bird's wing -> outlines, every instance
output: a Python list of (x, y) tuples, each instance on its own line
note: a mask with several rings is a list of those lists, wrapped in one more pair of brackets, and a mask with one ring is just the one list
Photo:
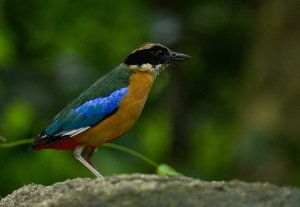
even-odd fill
[(72, 137), (82, 132), (95, 125), (110, 115), (115, 112), (119, 105), (121, 100), (126, 94), (128, 90), (128, 87), (124, 87), (113, 92), (109, 95), (105, 97), (98, 97), (94, 99), (85, 102), (75, 108), (70, 108), (68, 113), (64, 116), (56, 119), (48, 125), (40, 137), (42, 138), (44, 137), (55, 136), (66, 137), (64, 136)]
[(54, 117), (54, 118), (45, 129), (43, 132), (38, 135), (36, 141), (46, 139), (49, 141), (58, 141), (65, 138), (74, 136), (84, 131), (100, 122), (112, 114), (117, 110), (122, 99), (128, 91), (130, 71), (126, 70), (120, 66), (108, 73), (100, 79), (70, 104)]

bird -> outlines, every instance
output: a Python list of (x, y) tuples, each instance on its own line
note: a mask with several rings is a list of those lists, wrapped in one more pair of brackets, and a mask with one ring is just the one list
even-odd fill
[(104, 178), (95, 167), (92, 161), (92, 157), (95, 149), (103, 144), (114, 140), (120, 137), (130, 129), (139, 117), (142, 111), (154, 81), (160, 72), (164, 70), (170, 63), (187, 60), (191, 57), (183, 53), (173, 52), (167, 47), (159, 43), (145, 43), (136, 49), (127, 56), (121, 64), (101, 77), (92, 85), (58, 113), (36, 137), (31, 146), (32, 150), (50, 149), (61, 150), (73, 150), (74, 157), (90, 170), (97, 178), (102, 179)]

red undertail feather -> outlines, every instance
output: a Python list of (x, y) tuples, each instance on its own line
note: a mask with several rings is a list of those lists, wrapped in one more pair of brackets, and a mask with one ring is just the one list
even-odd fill
[[(67, 138), (60, 140), (53, 140), (53, 136), (51, 139), (51, 137), (49, 138), (39, 138), (35, 140), (31, 148), (34, 150), (47, 149), (66, 150), (71, 150), (75, 148), (76, 146), (80, 145), (78, 139), (74, 138)], [(49, 140), (52, 139), (51, 141)]]

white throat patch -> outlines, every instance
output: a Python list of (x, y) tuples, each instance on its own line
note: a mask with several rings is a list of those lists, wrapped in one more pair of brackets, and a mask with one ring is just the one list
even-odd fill
[(130, 70), (134, 70), (145, 71), (151, 72), (154, 78), (156, 78), (159, 73), (165, 69), (167, 65), (164, 64), (152, 65), (148, 63), (144, 64), (140, 65), (142, 66), (136, 65), (130, 65), (128, 66)]

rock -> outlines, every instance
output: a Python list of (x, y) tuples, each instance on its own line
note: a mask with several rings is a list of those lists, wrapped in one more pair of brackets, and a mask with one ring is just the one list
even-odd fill
[(51, 186), (46, 186), (35, 184), (27, 185), (15, 191), (11, 194), (0, 200), (0, 207), (21, 206), (54, 207), (59, 206), (70, 207), (79, 206), (98, 207), (102, 206), (109, 207), (159, 207), (163, 206), (194, 207), (275, 207), (300, 207), (300, 189), (287, 187), (278, 187), (274, 185), (263, 183), (247, 183), (239, 181), (221, 182), (209, 182), (181, 176), (177, 177), (165, 177), (153, 175), (132, 174), (134, 175), (122, 175), (107, 177), (102, 181), (97, 179), (79, 178), (62, 182), (56, 183)]

